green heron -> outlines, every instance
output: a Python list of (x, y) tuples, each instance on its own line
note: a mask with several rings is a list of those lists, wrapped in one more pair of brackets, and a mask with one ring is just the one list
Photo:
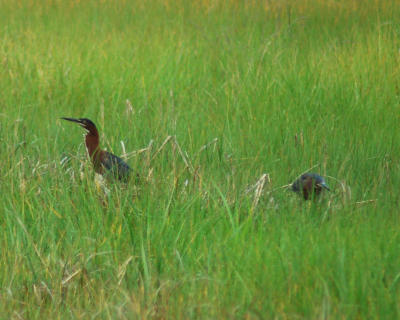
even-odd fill
[(77, 123), (87, 131), (85, 138), (86, 147), (89, 155), (94, 167), (95, 172), (103, 175), (108, 172), (120, 180), (127, 180), (131, 174), (132, 170), (122, 159), (109, 152), (99, 149), (99, 136), (98, 131), (94, 123), (90, 120), (86, 118), (82, 118), (78, 119), (62, 117), (61, 119)]
[(323, 189), (330, 190), (323, 177), (315, 173), (305, 173), (298, 178), (291, 186), (291, 190), (297, 193), (302, 194), (305, 200), (312, 199), (313, 195), (317, 196), (321, 193)]

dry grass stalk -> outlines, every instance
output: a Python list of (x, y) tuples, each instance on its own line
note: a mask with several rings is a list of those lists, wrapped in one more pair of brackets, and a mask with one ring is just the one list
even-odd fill
[(50, 290), (46, 284), (42, 281), (41, 281), (40, 285), (33, 284), (33, 291), (37, 301), (40, 304), (44, 302), (48, 298), (50, 298), (50, 300), (53, 300), (54, 298)]
[(132, 104), (129, 99), (126, 99), (125, 104), (126, 102), (126, 106), (125, 113), (128, 118), (131, 114), (134, 114), (134, 110)]
[(174, 136), (173, 139), (173, 141), (186, 166), (189, 170), (191, 174), (194, 174), (195, 171), (192, 164), (191, 164), (190, 160), (186, 154), (184, 153), (179, 144), (176, 138), (176, 136)]
[(374, 204), (376, 203), (378, 199), (368, 199), (370, 200), (359, 201), (354, 203), (358, 206), (358, 207), (369, 204), (374, 203)]
[(146, 180), (149, 181), (152, 179), (153, 173), (153, 168), (150, 168), (148, 172)]
[(169, 135), (168, 137), (167, 135), (167, 137), (159, 148), (152, 157), (150, 161), (154, 160), (155, 158), (161, 151), (165, 146), (172, 138), (173, 137)]
[(268, 192), (268, 194), (274, 192), (274, 191), (290, 187), (292, 186), (292, 183), (286, 185), (284, 185), (273, 189)]
[[(123, 157), (128, 160), (129, 159), (142, 153), (147, 152), (145, 151), (149, 152), (151, 151), (154, 141), (155, 140), (150, 140), (150, 141), (147, 147), (137, 150), (128, 153), (124, 153), (124, 154), (120, 156)], [(121, 144), (123, 143), (121, 140)]]
[(256, 183), (254, 186), (255, 191), (254, 195), (253, 204), (252, 202), (251, 212), (253, 212), (258, 204), (260, 198), (264, 188), (264, 186), (266, 182), (270, 183), (270, 179), (269, 174), (264, 173)]
[(214, 138), (213, 140), (206, 144), (202, 146), (199, 150), (194, 156), (195, 159), (202, 151), (203, 151), (209, 147), (209, 146), (214, 145), (218, 142), (218, 138)]
[(334, 177), (330, 176), (326, 176), (326, 177), (334, 180), (340, 184), (343, 197), (343, 205), (346, 201), (350, 201), (352, 196), (351, 192), (351, 188), (344, 183), (338, 179)]
[(122, 140), (120, 141), (122, 149), (122, 153), (121, 157), (125, 160), (127, 160), (126, 157), (126, 151), (124, 142)]
[(77, 270), (66, 278), (62, 280), (61, 284), (63, 285), (61, 286), (66, 286), (69, 282), (81, 273), (82, 269), (79, 269)]
[(298, 146), (302, 146), (300, 147), (304, 148), (304, 141), (303, 132), (300, 132), (299, 136), (296, 132), (295, 137), (295, 145), (296, 147)]
[(107, 188), (107, 184), (104, 178), (101, 174), (97, 174), (96, 172), (94, 179), (97, 191), (101, 194), (103, 194), (106, 196), (108, 196), (110, 193), (110, 189)]
[(123, 279), (126, 273), (126, 271), (128, 264), (132, 261), (133, 257), (134, 256), (130, 256), (119, 268), (118, 275), (117, 274), (118, 280), (118, 286), (120, 286)]

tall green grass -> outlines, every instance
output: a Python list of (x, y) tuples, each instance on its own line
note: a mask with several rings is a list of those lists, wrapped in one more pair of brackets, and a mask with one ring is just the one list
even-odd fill
[[(398, 1), (257, 1), (50, 1), (30, 1), (0, 2), (0, 209), (0, 313), (6, 318), (191, 318), (399, 318), (400, 241), (399, 206), (400, 173), (399, 162), (399, 10)], [(58, 119), (63, 116), (89, 117), (101, 130), (102, 146), (116, 154), (130, 153), (129, 164), (142, 176), (140, 186), (98, 181), (88, 160), (80, 128)], [(309, 169), (324, 174), (333, 190), (318, 201), (306, 203), (283, 187)], [(268, 175), (258, 198), (255, 185), (264, 173)]]

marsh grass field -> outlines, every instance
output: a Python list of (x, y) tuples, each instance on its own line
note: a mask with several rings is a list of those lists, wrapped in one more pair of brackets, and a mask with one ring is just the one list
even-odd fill
[[(234, 319), (394, 319), (400, 317), (400, 229), (399, 212), (400, 190), (400, 1), (311, 0), (287, 1), (69, 1), (0, 1), (0, 314), (2, 319), (152, 319)], [(59, 117), (90, 117), (100, 129), (103, 148), (123, 157), (141, 177), (140, 185), (99, 180), (94, 174), (83, 143), (83, 130)], [(320, 200), (306, 202), (285, 187), (308, 169), (323, 174), (331, 188)]]

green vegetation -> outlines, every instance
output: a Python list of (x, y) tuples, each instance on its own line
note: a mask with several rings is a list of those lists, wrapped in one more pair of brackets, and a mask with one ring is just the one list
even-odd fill
[[(269, 319), (372, 318), (400, 318), (400, 225), (399, 221), (400, 159), (399, 98), (400, 78), (399, 1), (314, 0), (286, 1), (101, 1), (0, 1), (0, 243), (0, 314), (6, 319), (107, 318), (111, 319), (154, 318), (265, 318)], [(117, 155), (129, 154), (128, 163), (143, 177), (140, 187), (96, 180), (83, 144), (82, 129), (58, 119), (63, 116), (91, 118), (101, 130), (102, 145)], [(305, 202), (283, 187), (309, 168), (324, 175), (333, 191), (317, 202)], [(268, 174), (258, 195), (255, 185), (264, 173)]]

